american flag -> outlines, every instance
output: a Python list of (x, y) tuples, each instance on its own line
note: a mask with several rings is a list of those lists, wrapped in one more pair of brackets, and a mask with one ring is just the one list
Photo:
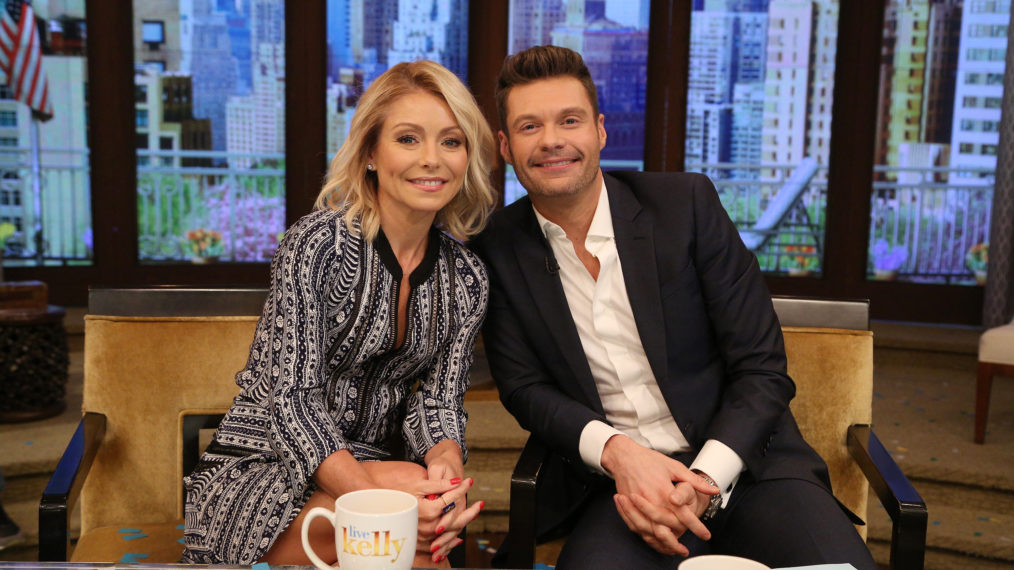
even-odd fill
[(42, 56), (39, 35), (33, 9), (26, 0), (5, 0), (0, 11), (0, 70), (6, 74), (8, 84), (16, 99), (25, 103), (36, 113), (37, 117), (44, 121), (50, 119), (53, 113), (52, 103), (49, 97), (47, 80), (42, 64)]

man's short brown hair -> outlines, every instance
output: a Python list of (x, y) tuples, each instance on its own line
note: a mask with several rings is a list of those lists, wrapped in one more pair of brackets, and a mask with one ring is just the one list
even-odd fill
[(524, 85), (538, 80), (559, 77), (572, 77), (578, 80), (586, 90), (593, 110), (594, 117), (598, 117), (599, 113), (597, 97), (597, 90), (590, 73), (580, 54), (568, 48), (550, 45), (544, 45), (530, 48), (506, 58), (498, 77), (495, 95), (501, 127), (507, 134), (507, 98), (511, 89), (516, 86)]

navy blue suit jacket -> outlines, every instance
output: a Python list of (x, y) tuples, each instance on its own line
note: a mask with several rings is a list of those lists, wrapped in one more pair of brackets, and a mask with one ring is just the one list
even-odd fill
[[(787, 374), (782, 332), (755, 257), (743, 244), (708, 178), (700, 174), (615, 172), (605, 176), (617, 248), (630, 303), (646, 355), (671, 414), (696, 453), (709, 438), (723, 442), (744, 460), (748, 473), (757, 480), (798, 477), (829, 488), (826, 465), (801, 436), (788, 406), (796, 387)], [(503, 403), (521, 424), (574, 464), (581, 464), (578, 446), (581, 431), (590, 420), (607, 421), (549, 248), (527, 197), (497, 212), (472, 245), (488, 265), (491, 282), (490, 302), (484, 331), (485, 349)]]

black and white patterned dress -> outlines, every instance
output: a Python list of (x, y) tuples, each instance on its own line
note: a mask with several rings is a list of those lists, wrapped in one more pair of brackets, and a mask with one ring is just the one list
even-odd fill
[(256, 330), (246, 367), (236, 375), (239, 393), (194, 472), (184, 480), (186, 490), (184, 562), (250, 565), (258, 560), (297, 515), (316, 487), (312, 477), (319, 464), (332, 453), (345, 448), (359, 460), (381, 460), (390, 456), (391, 442), (400, 438), (409, 459), (421, 462), (430, 447), (447, 438), (456, 441), (464, 451), (465, 414), (463, 404), (474, 341), (485, 315), (489, 291), (486, 269), (475, 255), (434, 228), (423, 260), (410, 276), (406, 331), (402, 346), (396, 347), (396, 322), (401, 269), (383, 233), (371, 243), (349, 232), (341, 212), (323, 209), (303, 217), (287, 231), (273, 260), (270, 292)]

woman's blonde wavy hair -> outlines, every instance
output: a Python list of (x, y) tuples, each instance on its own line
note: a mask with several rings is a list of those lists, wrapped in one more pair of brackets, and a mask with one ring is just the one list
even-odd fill
[(351, 229), (358, 225), (364, 238), (372, 241), (380, 228), (380, 218), (377, 209), (377, 175), (366, 168), (369, 156), (373, 153), (388, 110), (393, 102), (405, 95), (420, 91), (431, 93), (446, 102), (464, 134), (468, 156), (465, 176), (461, 190), (436, 216), (435, 224), (461, 242), (481, 231), (495, 206), (496, 196), (489, 179), (493, 164), (495, 148), (491, 130), (470, 92), (452, 72), (434, 61), (423, 60), (397, 64), (376, 79), (361, 98), (351, 124), (349, 137), (332, 159), (324, 185), (315, 203), (316, 208), (346, 209), (345, 217)]

